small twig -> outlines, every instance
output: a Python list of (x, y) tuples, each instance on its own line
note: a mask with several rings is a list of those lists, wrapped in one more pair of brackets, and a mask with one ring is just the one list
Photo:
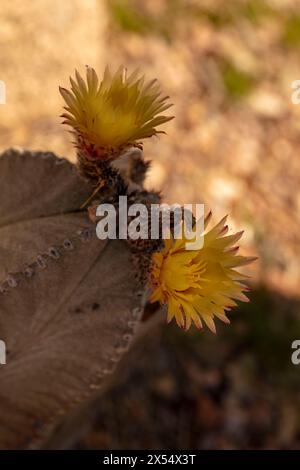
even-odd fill
[(93, 198), (100, 190), (104, 185), (105, 184), (104, 181), (101, 181), (100, 183), (95, 189), (91, 195), (80, 207), (80, 209), (81, 209), (85, 208), (88, 204)]

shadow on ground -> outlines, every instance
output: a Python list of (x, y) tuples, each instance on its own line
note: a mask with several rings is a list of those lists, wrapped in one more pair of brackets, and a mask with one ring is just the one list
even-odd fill
[(242, 305), (231, 315), (232, 325), (228, 327), (219, 323), (218, 334), (214, 336), (207, 331), (201, 332), (193, 330), (185, 334), (174, 325), (155, 328), (131, 354), (130, 366), (122, 373), (118, 385), (104, 396), (95, 410), (96, 419), (92, 431), (77, 444), (77, 448), (100, 449), (235, 449), (300, 448), (300, 429), (299, 402), (300, 366), (293, 365), (291, 361), (293, 339), (300, 339), (300, 324), (299, 319), (300, 301), (283, 297), (260, 287), (252, 292), (251, 303)]

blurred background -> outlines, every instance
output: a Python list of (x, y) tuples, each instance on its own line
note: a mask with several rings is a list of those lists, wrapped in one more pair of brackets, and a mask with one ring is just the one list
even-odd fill
[(212, 209), (216, 219), (228, 213), (230, 227), (235, 230), (245, 229), (242, 245), (242, 254), (259, 256), (258, 261), (247, 271), (252, 277), (251, 303), (242, 305), (231, 314), (231, 327), (219, 323), (216, 337), (208, 331), (183, 333), (174, 326), (155, 327), (137, 348), (130, 367), (120, 374), (119, 383), (101, 399), (93, 428), (75, 447), (87, 449), (266, 449), (300, 449), (300, 367), (291, 363), (291, 341), (300, 338), (300, 158), (300, 106), (292, 103), (292, 82), (300, 78), (300, 0), (72, 0), (33, 0), (29, 2), (11, 0), (0, 7), (0, 79), (6, 83), (6, 105), (0, 105), (0, 151), (14, 145), (36, 150), (50, 150), (74, 160), (75, 154), (68, 135), (59, 122), (62, 104), (57, 85), (66, 85), (75, 67), (83, 73), (85, 64), (93, 65), (100, 74), (107, 63), (114, 69), (121, 63), (131, 70), (137, 67), (150, 78), (157, 77), (174, 104), (173, 112), (176, 118), (165, 126), (167, 134), (144, 145), (145, 157), (153, 162), (147, 181), (147, 188), (162, 189), (165, 201), (171, 203), (203, 202)]

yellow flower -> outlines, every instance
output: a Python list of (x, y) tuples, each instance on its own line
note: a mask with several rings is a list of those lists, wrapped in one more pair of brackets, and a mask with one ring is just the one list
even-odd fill
[[(163, 251), (153, 254), (150, 280), (153, 290), (151, 298), (152, 302), (158, 301), (162, 304), (167, 304), (168, 308), (167, 322), (169, 322), (175, 317), (178, 326), (188, 330), (193, 322), (197, 328), (202, 329), (202, 319), (212, 332), (216, 332), (214, 316), (226, 323), (231, 323), (225, 313), (236, 305), (235, 300), (249, 301), (243, 292), (249, 289), (241, 282), (248, 276), (240, 274), (235, 268), (252, 262), (255, 258), (239, 256), (237, 254), (238, 247), (233, 246), (241, 238), (243, 231), (232, 235), (224, 236), (228, 230), (225, 216), (216, 226), (206, 233), (204, 231), (204, 243), (202, 248), (198, 250), (187, 250), (185, 246), (186, 242), (192, 242), (184, 237), (180, 239), (166, 239)], [(212, 213), (205, 218), (205, 228), (206, 228)]]
[(120, 67), (115, 74), (111, 74), (110, 70), (106, 67), (103, 78), (100, 83), (94, 68), (87, 67), (85, 82), (77, 71), (75, 71), (75, 81), (70, 76), (71, 91), (60, 87), (60, 92), (66, 103), (64, 117), (64, 123), (72, 127), (77, 139), (77, 145), (93, 151), (100, 158), (108, 158), (108, 154), (114, 156), (117, 151), (125, 146), (135, 145), (137, 141), (158, 134), (156, 127), (170, 120), (172, 116), (165, 116), (160, 114), (171, 106), (168, 102), (168, 96), (162, 96), (159, 86), (156, 79), (146, 83), (144, 77), (139, 76), (137, 70), (127, 77), (125, 67)]

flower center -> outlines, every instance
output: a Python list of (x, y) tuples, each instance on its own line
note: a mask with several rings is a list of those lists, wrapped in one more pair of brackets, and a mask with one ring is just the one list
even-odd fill
[(188, 260), (186, 253), (178, 253), (167, 256), (162, 263), (160, 277), (161, 284), (164, 291), (184, 291), (190, 288), (198, 288), (201, 280), (201, 274), (203, 271), (203, 265), (200, 263), (193, 263), (192, 254)]

